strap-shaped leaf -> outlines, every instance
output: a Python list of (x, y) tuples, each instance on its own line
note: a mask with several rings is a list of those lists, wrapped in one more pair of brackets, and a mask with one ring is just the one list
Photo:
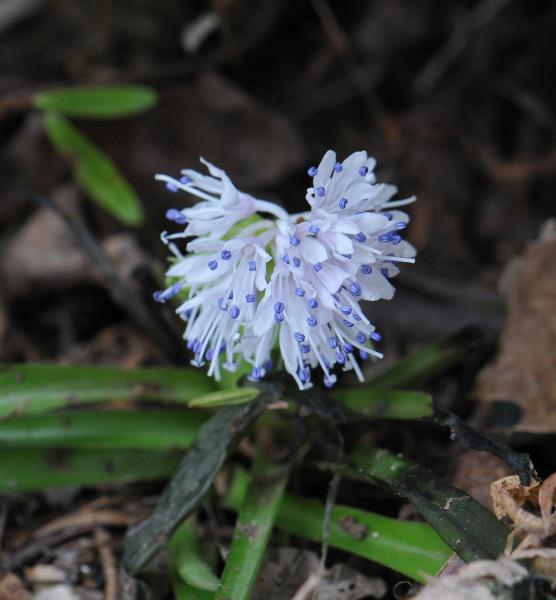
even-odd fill
[(410, 501), (427, 522), (431, 525), (442, 539), (465, 561), (484, 559), (495, 559), (504, 549), (508, 533), (507, 528), (490, 512), (467, 494), (451, 485), (426, 468), (410, 460), (381, 449), (368, 449), (361, 446), (350, 456), (352, 466), (342, 469), (342, 473), (375, 483)]
[(157, 102), (157, 94), (153, 89), (147, 86), (135, 85), (122, 85), (120, 86), (106, 86), (62, 88), (51, 90), (37, 94), (34, 98), (34, 105), (40, 109), (59, 112), (67, 116), (81, 118), (117, 118), (135, 114), (151, 107)]
[(126, 539), (124, 550), (124, 563), (129, 573), (136, 574), (143, 570), (149, 561), (166, 545), (172, 534), (181, 522), (195, 510), (208, 490), (228, 454), (234, 447), (239, 438), (264, 410), (265, 403), (262, 397), (249, 404), (224, 407), (206, 422), (200, 430), (196, 442), (183, 459), (174, 477), (164, 491), (152, 516), (129, 532)]
[(109, 157), (105, 154), (82, 133), (60, 114), (49, 111), (45, 116), (44, 124), (48, 136), (57, 150), (72, 159), (75, 179), (94, 201), (100, 205), (115, 218), (124, 224), (132, 226), (136, 226), (142, 223), (144, 216), (140, 202), (127, 180), (123, 177)]
[(54, 409), (118, 400), (138, 402), (155, 400), (181, 404), (185, 404), (197, 397), (214, 390), (214, 382), (203, 372), (195, 369), (146, 367), (133, 369), (125, 369), (112, 367), (68, 366), (29, 363), (31, 364), (0, 364), (0, 418), (12, 415), (28, 415), (42, 413)]

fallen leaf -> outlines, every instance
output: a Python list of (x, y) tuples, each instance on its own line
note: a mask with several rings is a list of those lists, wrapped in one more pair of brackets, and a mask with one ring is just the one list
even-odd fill
[(13, 573), (5, 573), (0, 576), (0, 600), (31, 600), (31, 594), (24, 586), (21, 580)]
[(521, 409), (521, 419), (512, 427), (516, 431), (539, 433), (556, 432), (556, 355), (554, 351), (556, 337), (556, 221), (550, 221), (544, 227), (538, 241), (531, 243), (522, 255), (510, 262), (503, 274), (501, 282), (502, 292), (507, 296), (508, 312), (505, 325), (501, 336), (499, 353), (495, 361), (484, 369), (479, 376), (475, 394), (483, 402), (511, 401)]

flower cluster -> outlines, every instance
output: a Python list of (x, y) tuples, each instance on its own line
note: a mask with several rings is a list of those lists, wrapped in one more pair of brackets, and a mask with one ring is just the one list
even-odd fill
[[(391, 200), (397, 191), (394, 186), (377, 182), (374, 174), (375, 160), (362, 151), (353, 153), (341, 163), (337, 161), (335, 152), (328, 150), (318, 166), (307, 170), (313, 182), (306, 195), (309, 210), (296, 214), (289, 214), (275, 203), (256, 198), (237, 189), (224, 171), (205, 161), (209, 175), (185, 169), (180, 179), (157, 174), (171, 192), (183, 190), (201, 200), (191, 208), (167, 210), (167, 218), (186, 228), (177, 233), (163, 232), (162, 239), (176, 257), (167, 275), (172, 284), (166, 289), (155, 293), (155, 300), (164, 302), (179, 294), (188, 297), (176, 310), (187, 323), (184, 335), (196, 366), (208, 365), (208, 373), (218, 379), (222, 368), (234, 371), (243, 359), (252, 365), (251, 378), (257, 381), (271, 370), (271, 350), (278, 344), (285, 369), (293, 376), (300, 389), (311, 387), (311, 369), (320, 366), (324, 374), (324, 384), (329, 387), (336, 382), (335, 367), (354, 371), (362, 379), (358, 359), (383, 356), (373, 348), (380, 335), (361, 309), (360, 300), (391, 299), (395, 291), (390, 279), (398, 273), (397, 263), (414, 261), (415, 249), (400, 237), (410, 218), (397, 208), (413, 202), (414, 198)], [(182, 255), (176, 241), (182, 238), (195, 238), (187, 244), (188, 255)]]

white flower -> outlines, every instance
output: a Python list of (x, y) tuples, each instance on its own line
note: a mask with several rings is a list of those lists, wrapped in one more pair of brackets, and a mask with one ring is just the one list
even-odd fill
[[(377, 183), (373, 170), (376, 162), (364, 152), (355, 152), (340, 164), (333, 151), (327, 151), (318, 167), (308, 169), (314, 184), (306, 191), (309, 210), (292, 216), (274, 203), (258, 199), (237, 190), (223, 171), (206, 162), (210, 177), (187, 169), (180, 180), (158, 174), (172, 191), (184, 190), (203, 200), (192, 208), (168, 210), (167, 217), (186, 228), (173, 235), (161, 234), (177, 259), (166, 274), (172, 283), (167, 289), (155, 293), (155, 299), (163, 303), (187, 289), (187, 299), (176, 310), (187, 322), (184, 337), (194, 354), (193, 365), (208, 364), (208, 373), (219, 379), (221, 366), (233, 371), (243, 359), (252, 365), (251, 379), (258, 380), (271, 370), (271, 351), (278, 345), (285, 369), (293, 376), (301, 390), (311, 386), (311, 368), (320, 367), (324, 374), (324, 385), (335, 384), (337, 369), (352, 370), (362, 379), (358, 359), (383, 356), (373, 348), (381, 337), (361, 309), (360, 300), (392, 299), (395, 290), (389, 280), (398, 273), (397, 262), (414, 262), (415, 249), (400, 237), (410, 218), (395, 208), (414, 202), (413, 197), (402, 200), (391, 200), (397, 190), (394, 186)], [(186, 245), (190, 255), (183, 256), (173, 239), (196, 237)]]

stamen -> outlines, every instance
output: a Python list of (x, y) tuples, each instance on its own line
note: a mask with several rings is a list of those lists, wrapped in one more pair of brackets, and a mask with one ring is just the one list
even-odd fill
[(215, 270), (218, 266), (218, 262), (215, 260), (211, 260), (210, 262), (209, 260), (208, 266), (211, 270)]
[(382, 340), (382, 336), (380, 333), (375, 331), (370, 334), (370, 339), (371, 337), (374, 341), (379, 342)]
[(336, 162), (334, 166), (334, 171), (336, 172), (340, 172), (343, 170), (343, 166), (340, 162)]
[(285, 307), (283, 302), (279, 301), (274, 304), (274, 309), (275, 313), (281, 313), (283, 312)]
[(372, 268), (370, 265), (366, 264), (365, 264), (361, 266), (360, 271), (363, 274), (368, 274), (372, 273)]
[(247, 304), (248, 303), (254, 303), (256, 299), (256, 297), (254, 294), (250, 293), (249, 293), (245, 296)]
[(322, 268), (322, 264), (320, 262), (313, 264), (313, 268), (315, 272), (319, 272)]
[(345, 198), (341, 198), (339, 201), (338, 205), (340, 209), (345, 209), (348, 203), (348, 200)]
[(316, 188), (316, 192), (317, 196), (321, 197), (321, 198), (325, 196), (325, 188), (321, 186), (320, 186)]
[(307, 172), (310, 177), (314, 177), (317, 175), (318, 171), (317, 167), (313, 166), (311, 166), (308, 170)]
[(234, 304), (230, 310), (230, 317), (233, 319), (237, 319), (240, 313), (240, 310), (238, 306)]
[(367, 175), (368, 171), (368, 167), (364, 165), (359, 168), (359, 175), (363, 177)]
[(294, 338), (299, 342), (304, 342), (305, 338), (305, 336), (303, 333), (299, 332), (295, 332), (294, 334)]
[(252, 271), (256, 271), (257, 265), (256, 266), (256, 261), (252, 260), (250, 261), (249, 262), (249, 270)]
[(293, 262), (295, 267), (299, 268), (301, 265), (301, 261), (300, 257), (297, 256), (293, 258)]
[(221, 252), (221, 256), (222, 260), (229, 260), (231, 257), (231, 252), (228, 250), (224, 250)]
[(351, 294), (355, 296), (359, 296), (361, 293), (361, 286), (356, 282), (354, 282), (350, 284), (350, 290)]
[(183, 225), (187, 223), (187, 221), (185, 217), (178, 209), (172, 208), (167, 210), (166, 214), (166, 218), (171, 221), (175, 222), (178, 224)]
[(310, 225), (309, 227), (309, 231), (314, 235), (316, 235), (319, 233), (320, 229), (318, 226), (314, 225)]
[(305, 295), (305, 291), (299, 287), (295, 289), (295, 294), (300, 297), (303, 297)]
[(312, 309), (314, 309), (318, 307), (318, 302), (316, 299), (312, 298), (308, 300), (308, 306)]
[(307, 318), (307, 322), (310, 327), (315, 327), (317, 324), (317, 319), (312, 315), (311, 315)]

